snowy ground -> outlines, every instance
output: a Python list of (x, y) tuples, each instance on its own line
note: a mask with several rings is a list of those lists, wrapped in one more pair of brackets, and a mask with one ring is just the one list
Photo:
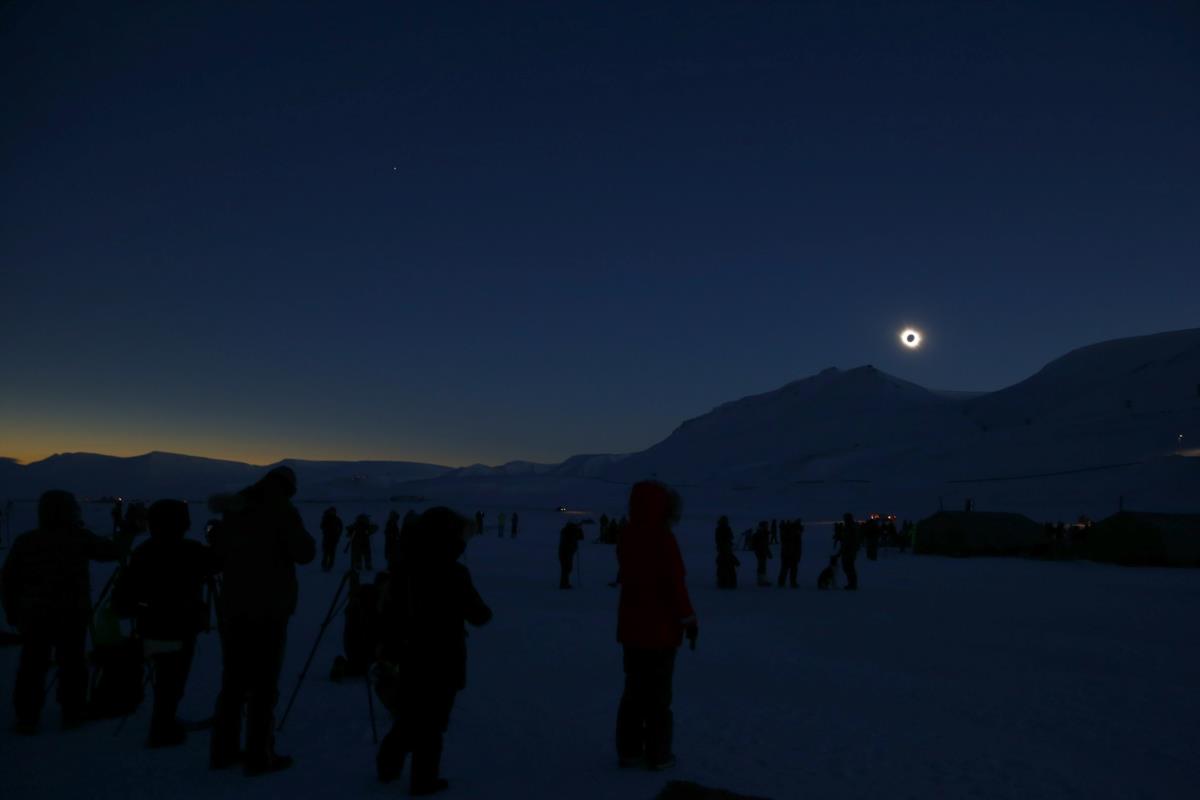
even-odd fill
[[(469, 686), (455, 707), (443, 765), (455, 798), (652, 798), (668, 778), (688, 779), (782, 800), (801, 797), (1156, 798), (1192, 796), (1200, 753), (1195, 733), (1200, 710), (1199, 572), (995, 559), (958, 560), (893, 556), (861, 564), (861, 593), (818, 593), (813, 584), (829, 550), (828, 529), (809, 529), (798, 590), (755, 589), (751, 554), (743, 558), (738, 592), (716, 592), (712, 564), (712, 520), (687, 520), (679, 531), (702, 628), (697, 652), (680, 652), (676, 674), (676, 770), (665, 775), (616, 770), (612, 728), (621, 684), (620, 652), (614, 640), (616, 591), (605, 586), (615, 571), (611, 547), (586, 544), (579, 589), (558, 592), (555, 551), (559, 514), (523, 512), (521, 538), (498, 540), (493, 527), (469, 546), (468, 563), (496, 621), (470, 636)], [(291, 772), (255, 779), (207, 770), (207, 734), (197, 734), (181, 749), (147, 752), (142, 747), (149, 709), (146, 705), (118, 736), (115, 721), (59, 733), (55, 708), (48, 707), (41, 736), (13, 737), (7, 699), (0, 715), (0, 783), (4, 797), (296, 797), (405, 795), (406, 782), (383, 788), (373, 778), (373, 751), (363, 683), (330, 684), (327, 667), (340, 648), (341, 622), (327, 636), (278, 747), (298, 759)], [(282, 692), (290, 692), (341, 575), (303, 569), (301, 605), (292, 627)], [(189, 719), (209, 716), (219, 680), (217, 640), (202, 638), (182, 714)], [(10, 696), (17, 650), (0, 649), (0, 695)], [(88, 507), (97, 530), (104, 530), (105, 508)], [(302, 507), (314, 531), (321, 507)]]

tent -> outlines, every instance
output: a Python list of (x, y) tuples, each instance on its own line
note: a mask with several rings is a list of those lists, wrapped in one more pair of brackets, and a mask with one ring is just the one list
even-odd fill
[(1084, 555), (1092, 560), (1123, 564), (1167, 566), (1200, 566), (1200, 514), (1179, 514), (1123, 511), (1095, 524), (1089, 531), (1083, 551)]
[(920, 554), (935, 554), (961, 556), (976, 555), (1034, 555), (1046, 552), (1048, 543), (1043, 526), (1026, 516), (1014, 513), (970, 511), (941, 511), (919, 522), (915, 533), (914, 552)]

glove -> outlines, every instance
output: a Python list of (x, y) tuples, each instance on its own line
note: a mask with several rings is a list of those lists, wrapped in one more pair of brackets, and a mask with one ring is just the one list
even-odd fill
[(685, 633), (686, 637), (689, 643), (689, 647), (694, 652), (696, 648), (696, 642), (698, 635), (698, 627), (697, 623), (693, 621), (686, 626)]

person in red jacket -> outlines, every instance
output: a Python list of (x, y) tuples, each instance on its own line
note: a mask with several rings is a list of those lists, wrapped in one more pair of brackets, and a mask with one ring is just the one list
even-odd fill
[(646, 481), (636, 484), (631, 490), (629, 522), (617, 548), (621, 590), (619, 605), (617, 639), (623, 647), (625, 683), (617, 718), (617, 745), (620, 767), (646, 766), (656, 771), (675, 765), (672, 749), (672, 681), (676, 654), (685, 634), (694, 650), (699, 627), (686, 587), (683, 561), (671, 525), (680, 518), (680, 496), (658, 481)]

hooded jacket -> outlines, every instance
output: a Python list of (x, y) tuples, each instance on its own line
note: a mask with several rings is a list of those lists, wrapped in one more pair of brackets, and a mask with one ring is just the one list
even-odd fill
[(151, 528), (150, 539), (135, 549), (112, 591), (114, 608), (120, 616), (137, 618), (139, 635), (149, 639), (182, 640), (194, 636), (207, 625), (208, 610), (203, 598), (203, 586), (220, 568), (213, 550), (197, 541), (185, 538), (186, 528), (185, 524), (168, 527)]
[(87, 625), (91, 611), (90, 570), (89, 561), (116, 561), (121, 552), (111, 540), (98, 536), (83, 528), (77, 503), (70, 494), (56, 490), (44, 493), (39, 503), (39, 527), (16, 538), (4, 564), (0, 581), (3, 585), (3, 604), (10, 624), (24, 633), (59, 630), (66, 625)]
[(631, 491), (629, 524), (617, 546), (621, 588), (618, 615), (617, 640), (623, 645), (648, 649), (666, 649), (680, 646), (685, 628), (696, 620), (685, 581), (685, 569), (677, 542), (670, 528), (675, 499), (663, 484), (647, 481), (635, 485)]
[(222, 566), (221, 612), (225, 618), (259, 623), (285, 620), (295, 611), (298, 592), (295, 566), (310, 563), (316, 555), (315, 541), (304, 528), (300, 515), (290, 499), (295, 491), (295, 479), (289, 468), (279, 466), (257, 483), (233, 496), (216, 496), (210, 502), (210, 509), (224, 514), (223, 524), (214, 532), (212, 546)]

